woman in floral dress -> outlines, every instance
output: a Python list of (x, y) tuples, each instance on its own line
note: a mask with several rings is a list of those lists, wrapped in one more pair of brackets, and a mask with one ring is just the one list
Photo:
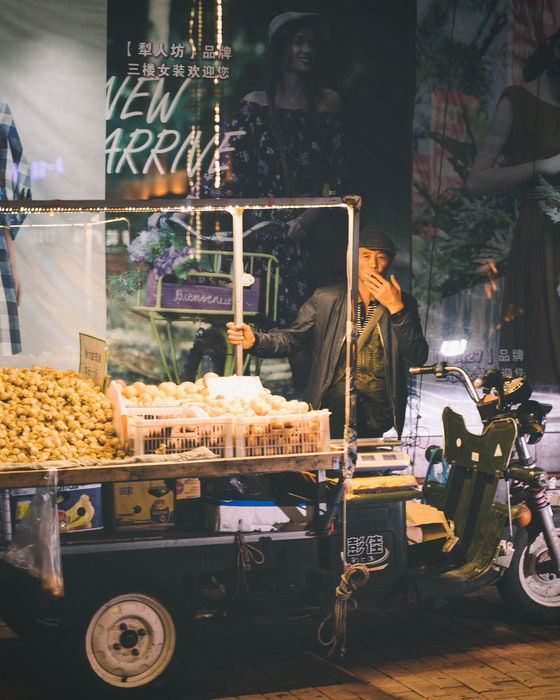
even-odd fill
[[(317, 197), (346, 194), (347, 172), (340, 96), (333, 90), (320, 87), (318, 80), (318, 58), (327, 34), (327, 24), (324, 16), (314, 13), (286, 12), (274, 18), (269, 25), (269, 68), (266, 90), (248, 93), (244, 98), (237, 113), (228, 125), (227, 131), (242, 132), (230, 142), (233, 149), (228, 155), (227, 166), (221, 175), (222, 183), (216, 197)], [(275, 255), (278, 259), (280, 271), (277, 326), (283, 328), (292, 322), (299, 308), (311, 295), (318, 285), (336, 281), (339, 270), (327, 270), (329, 264), (328, 247), (335, 246), (342, 251), (341, 233), (345, 233), (345, 222), (337, 218), (334, 210), (272, 210), (246, 215), (245, 227), (252, 226), (259, 220), (269, 222), (245, 239), (245, 249), (252, 252)], [(290, 357), (295, 387), (300, 391), (307, 382), (306, 357)], [(324, 263), (316, 259), (317, 247), (311, 262), (312, 231), (326, 234), (322, 244), (325, 249)], [(319, 279), (315, 273), (318, 269), (323, 273)]]

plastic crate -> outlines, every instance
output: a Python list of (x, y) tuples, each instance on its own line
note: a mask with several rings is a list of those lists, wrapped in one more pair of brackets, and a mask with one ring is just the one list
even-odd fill
[(208, 415), (199, 409), (196, 403), (185, 400), (180, 400), (173, 404), (167, 405), (143, 406), (125, 405), (122, 394), (122, 386), (114, 381), (109, 384), (107, 395), (111, 403), (113, 414), (113, 427), (124, 448), (128, 442), (128, 422), (130, 418), (138, 418), (146, 420), (165, 420), (175, 418), (187, 418), (199, 416), (204, 417)]
[(163, 455), (184, 452), (201, 446), (208, 447), (218, 458), (233, 457), (233, 421), (231, 415), (222, 417), (170, 418), (159, 418), (147, 419), (135, 417), (128, 417), (126, 448), (128, 452), (135, 455), (150, 454), (159, 454)]
[(330, 443), (329, 410), (320, 410), (302, 414), (275, 416), (236, 417), (234, 425), (235, 437), (235, 453), (237, 457), (270, 456), (274, 455), (297, 454), (328, 451)]

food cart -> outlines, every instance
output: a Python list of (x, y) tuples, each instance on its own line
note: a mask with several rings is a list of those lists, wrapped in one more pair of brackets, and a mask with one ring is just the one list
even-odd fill
[[(188, 646), (193, 643), (193, 624), (197, 618), (223, 613), (236, 601), (245, 602), (255, 591), (291, 607), (325, 605), (347, 564), (347, 542), (353, 538), (368, 543), (352, 561), (366, 578), (368, 566), (380, 575), (380, 595), (403, 575), (405, 539), (404, 501), (415, 493), (393, 491), (374, 512), (369, 503), (355, 509), (354, 521), (346, 519), (345, 484), (354, 469), (356, 451), (352, 414), (350, 359), (354, 356), (355, 340), (350, 311), (356, 288), (355, 260), (360, 199), (326, 199), (208, 202), (142, 202), (136, 203), (74, 202), (57, 205), (51, 202), (18, 203), (4, 210), (27, 212), (227, 211), (233, 219), (233, 320), (239, 323), (243, 320), (243, 212), (249, 208), (342, 207), (348, 211), (348, 261), (349, 277), (347, 349), (348, 438), (336, 445), (314, 442), (315, 450), (281, 448), (257, 453), (238, 448), (215, 455), (202, 444), (185, 453), (179, 446), (174, 454), (135, 454), (125, 459), (93, 462), (14, 464), (0, 466), (1, 520), (4, 546), (10, 551), (14, 530), (13, 495), (25, 489), (50, 486), (50, 497), (74, 486), (113, 489), (120, 483), (130, 490), (137, 483), (157, 481), (168, 485), (187, 480), (206, 483), (232, 476), (272, 475), (305, 472), (316, 474), (312, 494), (303, 505), (307, 515), (297, 527), (281, 529), (241, 525), (230, 532), (223, 528), (194, 526), (191, 517), (172, 527), (119, 528), (56, 533), (54, 539), (60, 547), (64, 591), (44, 573), (54, 553), (43, 548), (38, 553), (39, 570), (34, 577), (2, 560), (0, 615), (38, 650), (38, 657), (50, 664), (63, 662), (65, 674), (74, 676), (82, 692), (98, 698), (101, 693), (153, 695), (154, 691), (180, 681), (188, 668)], [(237, 375), (244, 373), (241, 347), (236, 350), (235, 364)], [(48, 526), (46, 520), (34, 532), (39, 539)], [(189, 505), (200, 507), (198, 493)], [(325, 494), (329, 475), (330, 495)], [(27, 540), (24, 549), (37, 543)]]
[[(246, 416), (209, 402), (218, 412), (211, 417), (184, 403), (155, 405), (149, 397), (128, 408), (121, 400), (126, 389), (111, 383), (114, 429), (128, 457), (36, 462), (25, 424), (26, 453), (16, 445), (0, 446), (0, 454), (22, 454), (27, 464), (2, 462), (0, 469), (0, 521), (4, 552), (0, 564), (0, 616), (36, 650), (38, 661), (63, 672), (67, 689), (84, 697), (126, 696), (165, 697), (188, 682), (189, 654), (199, 621), (239, 610), (244, 614), (270, 609), (290, 611), (312, 608), (318, 613), (318, 640), (330, 651), (344, 651), (349, 598), (377, 602), (394, 593), (407, 593), (421, 600), (461, 594), (496, 582), (503, 597), (517, 612), (550, 624), (560, 619), (558, 515), (549, 504), (544, 470), (535, 466), (527, 446), (542, 437), (548, 405), (528, 400), (532, 389), (522, 381), (499, 379), (494, 371), (483, 378), (483, 398), (464, 369), (439, 364), (411, 369), (410, 373), (460, 377), (476, 405), (485, 429), (479, 436), (467, 431), (463, 418), (450, 408), (443, 409), (444, 453), (451, 465), (447, 484), (426, 483), (422, 492), (438, 518), (435, 539), (419, 537), (415, 552), (408, 552), (406, 503), (421, 496), (414, 477), (393, 474), (409, 464), (395, 440), (373, 440), (358, 455), (351, 370), (356, 358), (356, 335), (351, 312), (356, 300), (358, 198), (317, 200), (135, 203), (40, 203), (15, 205), (17, 211), (226, 211), (233, 219), (232, 317), (239, 324), (243, 317), (243, 213), (246, 209), (312, 206), (345, 207), (348, 213), (348, 291), (346, 338), (346, 427), (344, 441), (330, 442), (325, 412), (284, 413), (282, 397), (266, 397), (273, 412), (256, 411)], [(246, 501), (227, 492), (228, 482), (264, 477), (264, 482), (299, 480), (298, 489), (284, 488), (292, 500)], [(9, 399), (17, 423), (25, 423), (32, 391), (12, 367), (6, 371), (12, 390)], [(53, 401), (60, 387), (44, 382), (40, 369), (32, 368), (33, 386), (40, 386), (49, 406), (31, 415), (35, 427), (54, 420)], [(60, 522), (93, 523), (94, 501), (103, 490), (104, 528), (60, 529), (59, 500), (72, 503)], [(99, 390), (91, 399), (98, 420), (93, 431), (105, 436), (102, 454), (119, 440), (104, 433), (108, 399)], [(254, 378), (243, 376), (242, 350), (236, 349), (236, 377), (229, 377), (246, 392)], [(208, 403), (209, 377), (202, 377), (187, 386)], [(53, 443), (74, 442), (67, 430), (63, 441), (55, 432), (42, 437), (41, 454)], [(81, 411), (79, 425), (72, 416), (65, 422), (83, 435), (87, 416)], [(510, 481), (505, 503), (496, 498), (502, 480)], [(374, 476), (354, 479), (356, 468)], [(128, 497), (142, 487), (141, 501)], [(67, 383), (84, 381), (72, 372)], [(129, 509), (115, 506), (121, 496)], [(177, 397), (182, 387), (167, 386)], [(27, 489), (38, 489), (29, 500)], [(65, 374), (54, 371), (55, 381)]]

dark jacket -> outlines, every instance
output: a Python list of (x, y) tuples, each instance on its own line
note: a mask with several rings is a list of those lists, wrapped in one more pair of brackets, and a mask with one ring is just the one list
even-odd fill
[[(255, 356), (268, 357), (285, 356), (303, 345), (311, 344), (312, 352), (310, 377), (304, 398), (315, 408), (319, 408), (324, 394), (332, 381), (338, 359), (346, 337), (346, 307), (347, 293), (345, 283), (317, 289), (310, 299), (301, 307), (294, 323), (288, 328), (256, 334), (256, 342), (250, 352)], [(416, 302), (413, 297), (403, 292), (402, 297), (405, 308), (391, 316), (386, 309), (378, 322), (384, 347), (387, 387), (394, 418), (394, 425), (400, 437), (403, 428), (406, 408), (408, 375), (405, 364), (422, 365), (428, 357), (428, 346), (422, 331)]]

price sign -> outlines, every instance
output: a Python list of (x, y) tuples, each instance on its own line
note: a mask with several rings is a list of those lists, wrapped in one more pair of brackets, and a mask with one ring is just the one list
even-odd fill
[(238, 397), (253, 398), (257, 396), (265, 390), (259, 377), (251, 376), (228, 376), (226, 377), (213, 377), (207, 378), (206, 382), (211, 396), (216, 396), (221, 395), (227, 400), (231, 400)]
[(96, 385), (104, 392), (107, 373), (108, 357), (108, 345), (106, 341), (83, 333), (79, 333), (80, 349), (80, 355), (79, 372), (85, 377), (93, 380)]

